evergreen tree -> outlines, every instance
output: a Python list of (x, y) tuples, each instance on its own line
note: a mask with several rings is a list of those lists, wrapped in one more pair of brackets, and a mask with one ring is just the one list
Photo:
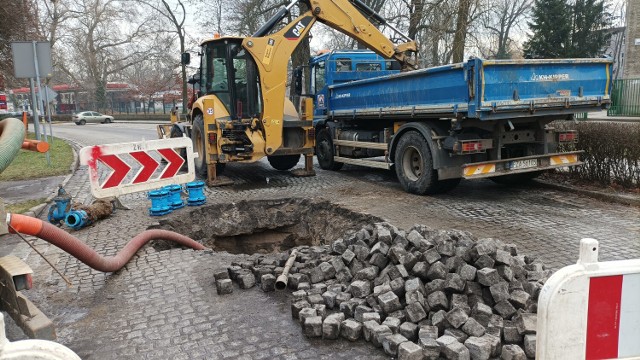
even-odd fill
[(596, 57), (601, 55), (603, 48), (609, 40), (611, 34), (606, 30), (611, 24), (611, 16), (606, 11), (603, 0), (577, 0), (573, 7), (573, 26), (571, 40), (570, 57)]
[(566, 0), (535, 0), (532, 21), (529, 26), (533, 33), (531, 38), (525, 45), (525, 58), (567, 58), (596, 57), (600, 55), (610, 36), (606, 29), (611, 25), (611, 15), (607, 13), (603, 0), (573, 0), (570, 5)]
[(536, 0), (533, 7), (532, 21), (528, 24), (533, 33), (531, 39), (525, 44), (524, 51), (526, 58), (556, 58), (567, 57), (569, 51), (571, 36), (571, 9), (564, 0)]

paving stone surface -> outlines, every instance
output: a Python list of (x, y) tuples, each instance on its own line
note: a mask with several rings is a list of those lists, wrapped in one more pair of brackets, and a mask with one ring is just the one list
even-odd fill
[[(34, 288), (24, 293), (51, 318), (56, 326), (59, 342), (73, 349), (84, 359), (258, 359), (272, 358), (295, 359), (365, 359), (388, 358), (382, 351), (362, 341), (308, 339), (304, 336), (299, 322), (290, 317), (290, 292), (263, 292), (257, 286), (243, 291), (234, 284), (234, 294), (217, 295), (213, 272), (245, 257), (245, 255), (176, 249), (160, 251), (150, 245), (145, 246), (121, 271), (106, 274), (92, 270), (74, 258), (43, 241), (37, 240), (34, 245), (74, 283), (70, 288), (29, 247), (10, 235), (1, 251), (0, 255), (13, 254), (25, 260), (34, 269)], [(274, 171), (264, 160), (255, 165), (231, 164), (225, 174), (236, 182), (232, 187), (205, 189), (208, 203), (223, 203), (248, 199), (307, 198), (326, 199), (349, 209), (378, 216), (401, 228), (407, 229), (417, 223), (443, 229), (452, 228), (469, 231), (478, 237), (492, 237), (517, 246), (519, 253), (533, 255), (554, 269), (576, 262), (580, 238), (593, 237), (600, 241), (600, 260), (640, 258), (640, 209), (608, 203), (577, 195), (536, 187), (508, 188), (487, 181), (463, 182), (457, 189), (446, 195), (432, 196), (417, 196), (404, 193), (391, 172), (347, 166), (340, 173), (316, 169), (318, 176), (310, 178), (291, 178), (287, 172)], [(132, 210), (120, 210), (111, 217), (87, 228), (72, 233), (103, 255), (114, 256), (132, 237), (159, 221), (147, 215), (149, 203), (144, 192), (123, 196), (121, 201)], [(86, 168), (80, 167), (66, 188), (76, 201), (88, 203), (92, 202)], [(8, 331), (13, 341), (24, 336), (15, 331)], [(190, 211), (186, 207), (176, 212)]]

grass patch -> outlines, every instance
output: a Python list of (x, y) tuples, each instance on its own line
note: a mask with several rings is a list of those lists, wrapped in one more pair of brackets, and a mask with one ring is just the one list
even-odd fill
[[(68, 174), (74, 158), (71, 146), (59, 138), (54, 137), (53, 144), (50, 144), (49, 152), (52, 165), (48, 165), (45, 154), (30, 151), (22, 150), (14, 160), (0, 175), (0, 181), (23, 180)], [(29, 138), (33, 139), (36, 136), (30, 132)]]
[(47, 198), (42, 198), (40, 199), (30, 200), (13, 204), (6, 204), (6, 211), (10, 213), (16, 213), (21, 214), (26, 212), (33, 207), (45, 202)]

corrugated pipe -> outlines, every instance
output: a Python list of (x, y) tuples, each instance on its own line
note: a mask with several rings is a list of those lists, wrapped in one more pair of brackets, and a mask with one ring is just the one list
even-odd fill
[(72, 235), (54, 226), (39, 219), (17, 214), (7, 214), (7, 223), (16, 231), (10, 230), (13, 233), (17, 232), (38, 237), (60, 248), (95, 270), (106, 272), (113, 272), (122, 268), (133, 256), (141, 247), (151, 240), (156, 239), (168, 240), (196, 250), (202, 250), (206, 249), (203, 245), (183, 235), (173, 232), (165, 230), (147, 230), (134, 237), (118, 254), (112, 257), (104, 257), (95, 252), (93, 249)]
[(22, 147), (25, 136), (25, 130), (24, 125), (20, 120), (13, 118), (8, 118), (0, 121), (0, 174), (4, 171), (15, 158)]

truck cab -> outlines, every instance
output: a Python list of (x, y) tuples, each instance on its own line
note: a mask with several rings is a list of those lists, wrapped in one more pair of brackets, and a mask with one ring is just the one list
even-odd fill
[(372, 78), (399, 73), (402, 69), (398, 61), (386, 59), (369, 50), (350, 50), (348, 51), (332, 51), (313, 57), (310, 61), (311, 74), (308, 86), (310, 94), (313, 95), (314, 107), (314, 125), (326, 117), (327, 113), (329, 97), (329, 87), (335, 84), (339, 84), (359, 80)]

